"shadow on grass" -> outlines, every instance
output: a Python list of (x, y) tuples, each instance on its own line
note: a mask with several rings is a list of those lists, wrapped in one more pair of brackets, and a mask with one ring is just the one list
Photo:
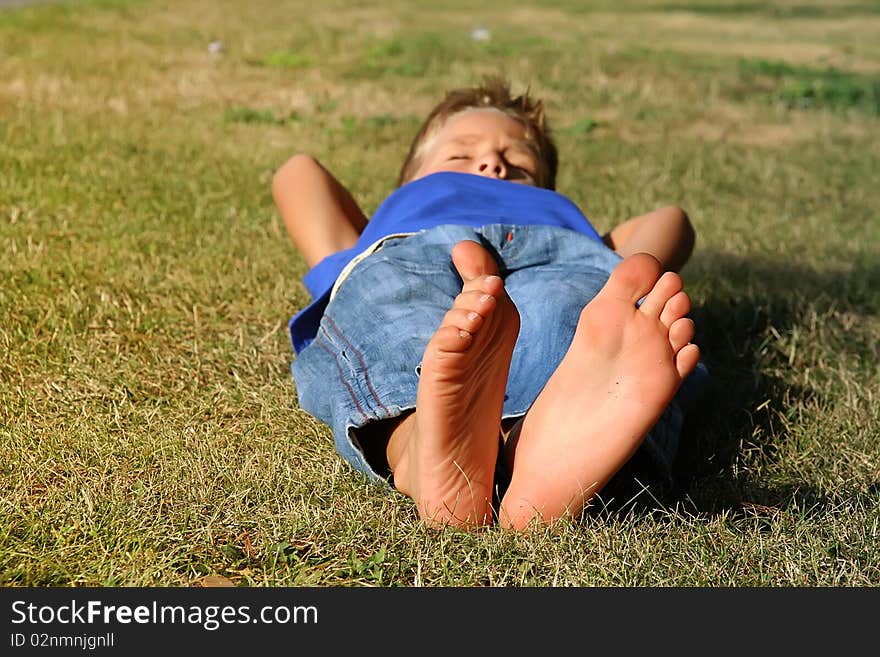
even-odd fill
[[(796, 263), (718, 253), (702, 253), (689, 264), (687, 275), (704, 292), (691, 314), (698, 328), (695, 340), (700, 346), (712, 377), (699, 402), (686, 417), (672, 485), (659, 480), (645, 455), (637, 454), (604, 490), (600, 513), (653, 513), (679, 505), (691, 512), (747, 514), (763, 509), (808, 508), (827, 509), (848, 496), (844, 490), (830, 498), (810, 482), (790, 482), (780, 485), (765, 485), (736, 463), (744, 450), (760, 452), (762, 460), (770, 461), (787, 436), (779, 420), (798, 402), (823, 401), (819, 390), (794, 382), (798, 362), (785, 354), (785, 339), (792, 335), (815, 336), (815, 322), (826, 320), (831, 314), (865, 316), (877, 314), (880, 283), (880, 268), (869, 261), (842, 269), (820, 270)], [(841, 330), (832, 344), (814, 346), (834, 354), (862, 354), (867, 347), (858, 337)], [(874, 484), (868, 496), (875, 496), (880, 484)]]

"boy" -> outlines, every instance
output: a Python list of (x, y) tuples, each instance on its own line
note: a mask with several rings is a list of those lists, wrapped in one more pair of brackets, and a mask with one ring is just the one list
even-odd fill
[(558, 156), (545, 122), (542, 105), (524, 94), (514, 98), (504, 82), (492, 79), (478, 87), (452, 91), (430, 114), (413, 142), (401, 170), (399, 186), (368, 221), (349, 192), (313, 158), (298, 154), (284, 164), (273, 177), (273, 197), (293, 242), (311, 268), (304, 280), (315, 300), (291, 320), (291, 337), (297, 355), (292, 367), (301, 407), (333, 427), (337, 451), (371, 479), (386, 480), (415, 501), (421, 518), (429, 526), (477, 527), (496, 519), (504, 527), (516, 529), (577, 514), (646, 441), (660, 460), (671, 458), (677, 439), (674, 417), (664, 426), (677, 390), (699, 361), (688, 297), (677, 274), (691, 253), (695, 235), (686, 214), (677, 208), (665, 208), (631, 219), (600, 237), (575, 205), (554, 190)]

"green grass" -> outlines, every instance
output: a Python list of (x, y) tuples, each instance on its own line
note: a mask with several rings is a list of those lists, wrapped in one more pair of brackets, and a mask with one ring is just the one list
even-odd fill
[[(546, 3), (526, 9), (499, 3), (388, 3), (371, 7), (347, 3), (90, 2), (0, 10), (0, 515), (0, 585), (189, 585), (206, 575), (222, 575), (241, 585), (647, 585), (880, 585), (880, 291), (880, 137), (876, 87), (880, 66), (876, 6), (856, 3), (777, 3), (772, 14), (755, 3)], [(561, 165), (558, 188), (579, 204), (599, 229), (666, 203), (684, 206), (698, 229), (698, 248), (683, 274), (693, 299), (698, 338), (714, 380), (699, 413), (689, 417), (673, 488), (652, 481), (633, 464), (582, 521), (532, 533), (423, 531), (410, 501), (366, 483), (334, 454), (329, 429), (298, 409), (285, 322), (309, 300), (300, 278), (307, 267), (289, 244), (269, 195), (272, 172), (293, 152), (308, 151), (330, 166), (370, 213), (389, 192), (418, 122), (445, 90), (497, 72), (545, 97), (551, 125), (558, 128)], [(477, 26), (491, 31), (488, 42), (470, 38)]]
[(283, 51), (276, 51), (268, 54), (260, 60), (261, 64), (268, 67), (289, 68), (294, 68), (307, 67), (313, 65), (313, 61), (308, 57), (300, 54)]
[(874, 115), (880, 115), (880, 74), (858, 74), (829, 68), (821, 70), (800, 66), (793, 66), (785, 62), (745, 59), (740, 61), (740, 70), (743, 87), (738, 91), (742, 96), (766, 89), (770, 98), (778, 100), (788, 108), (809, 109), (829, 108), (836, 110), (856, 109)]

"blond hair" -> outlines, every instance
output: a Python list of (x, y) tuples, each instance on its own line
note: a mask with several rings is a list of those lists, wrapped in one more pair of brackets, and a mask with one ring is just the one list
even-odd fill
[(426, 144), (446, 123), (451, 117), (471, 109), (496, 109), (520, 122), (524, 128), (525, 138), (536, 150), (540, 168), (538, 185), (548, 189), (555, 189), (558, 160), (557, 147), (551, 138), (544, 112), (543, 101), (530, 98), (528, 89), (522, 94), (515, 97), (511, 94), (508, 83), (499, 77), (486, 78), (480, 86), (456, 89), (448, 92), (445, 97), (430, 113), (414, 139), (399, 174), (398, 187), (410, 181), (421, 164)]

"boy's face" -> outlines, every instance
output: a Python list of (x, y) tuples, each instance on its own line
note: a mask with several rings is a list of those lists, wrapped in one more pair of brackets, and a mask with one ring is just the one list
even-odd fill
[(472, 109), (453, 116), (440, 129), (423, 147), (422, 163), (412, 178), (414, 180), (439, 172), (462, 172), (531, 185), (539, 185), (542, 176), (540, 163), (535, 147), (525, 139), (525, 130), (520, 122), (498, 110), (492, 109)]

